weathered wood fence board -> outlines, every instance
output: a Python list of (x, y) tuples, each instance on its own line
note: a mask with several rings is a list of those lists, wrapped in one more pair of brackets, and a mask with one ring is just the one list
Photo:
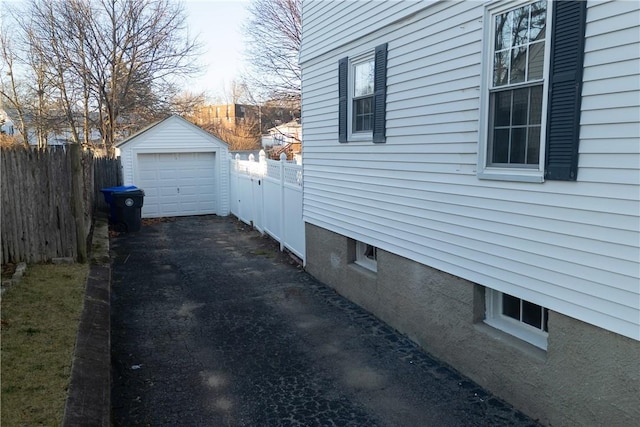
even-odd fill
[(120, 159), (113, 159), (101, 157), (95, 157), (93, 160), (94, 173), (92, 174), (93, 180), (93, 206), (96, 211), (109, 212), (109, 206), (104, 200), (103, 194), (100, 190), (104, 188), (123, 185), (121, 166)]
[[(0, 149), (0, 239), (0, 257), (3, 263), (24, 261), (29, 262), (40, 262), (59, 257), (78, 257), (75, 217), (72, 210), (72, 191), (70, 150), (62, 148), (52, 148), (47, 150)], [(98, 189), (121, 184), (119, 160), (113, 159), (94, 158), (90, 152), (84, 152), (82, 156), (82, 183), (81, 187), (85, 233), (85, 239), (89, 232), (93, 214), (96, 208), (104, 209), (103, 197)]]

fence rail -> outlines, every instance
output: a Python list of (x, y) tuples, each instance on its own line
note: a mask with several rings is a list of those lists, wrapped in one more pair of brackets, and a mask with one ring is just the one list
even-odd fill
[[(90, 230), (93, 213), (97, 209), (104, 209), (102, 195), (98, 190), (103, 187), (119, 185), (121, 181), (119, 160), (95, 158), (90, 152), (83, 152), (80, 160), (81, 168), (77, 177), (79, 184), (75, 194), (74, 192), (71, 148), (57, 148), (43, 150), (21, 149), (0, 149), (0, 253), (1, 263), (18, 262), (41, 262), (60, 257), (78, 258), (80, 245), (86, 245), (86, 238)], [(83, 218), (77, 223), (73, 205), (79, 197), (81, 204), (78, 213)]]
[(287, 162), (284, 153), (278, 161), (267, 159), (262, 150), (257, 162), (251, 154), (249, 160), (240, 160), (238, 156), (230, 161), (230, 167), (231, 177), (230, 182), (231, 212), (242, 221), (269, 235), (279, 242), (282, 250), (286, 248), (304, 261), (305, 257), (305, 243), (304, 222), (302, 216), (302, 205), (303, 171), (301, 165)]

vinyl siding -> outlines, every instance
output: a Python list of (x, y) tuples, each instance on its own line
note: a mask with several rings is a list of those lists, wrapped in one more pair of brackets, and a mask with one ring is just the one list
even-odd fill
[(363, 2), (359, 1), (308, 1), (304, 0), (302, 12), (303, 20), (303, 39), (301, 49), (300, 62), (306, 61), (334, 47), (338, 44), (360, 39), (371, 32), (373, 22), (377, 29), (390, 24), (433, 5), (435, 1), (416, 0)]
[[(305, 180), (304, 211), (305, 221), (489, 287), (506, 292), (634, 339), (640, 339), (640, 143), (640, 12), (638, 2), (588, 3), (578, 182), (547, 181), (541, 184), (479, 180), (476, 175), (478, 155), (483, 6), (481, 2), (439, 3), (415, 10), (413, 2), (401, 10), (395, 3), (373, 4), (358, 2), (362, 17), (375, 6), (376, 17), (352, 22), (353, 2), (305, 1), (303, 11), (313, 17), (346, 15), (325, 27), (313, 22), (303, 29), (306, 39), (301, 56), (303, 72), (303, 97), (302, 102)], [(389, 43), (387, 79), (387, 144), (364, 142), (338, 143), (337, 60), (342, 57), (361, 54), (384, 42)]]

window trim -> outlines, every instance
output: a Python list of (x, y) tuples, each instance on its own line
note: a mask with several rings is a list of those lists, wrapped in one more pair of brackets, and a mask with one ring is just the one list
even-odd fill
[[(353, 131), (354, 111), (354, 107), (353, 102), (356, 97), (354, 97), (355, 79), (355, 70), (356, 66), (367, 62), (374, 62), (374, 70), (373, 83), (375, 83), (375, 51), (369, 51), (349, 59), (348, 66), (348, 75), (347, 79), (348, 83), (347, 108), (347, 137), (349, 142), (364, 141), (373, 141), (373, 129), (375, 117), (375, 111), (372, 111), (372, 130), (355, 132)], [(372, 99), (372, 109), (375, 109), (374, 103), (375, 97), (375, 87), (370, 96)]]
[[(484, 322), (490, 326), (531, 344), (546, 351), (547, 349), (549, 333), (520, 321), (518, 321), (506, 315), (502, 314), (502, 292), (489, 288), (485, 288), (485, 317)], [(524, 301), (528, 301), (522, 298), (514, 297)], [(542, 305), (543, 310), (548, 309)]]
[[(495, 38), (494, 21), (496, 15), (537, 2), (533, 0), (525, 2), (513, 0), (508, 2), (497, 2), (485, 7), (483, 26), (483, 59), (480, 92), (480, 111), (478, 165), (477, 175), (478, 179), (540, 183), (545, 181), (545, 157), (547, 141), (548, 107), (551, 52), (551, 37), (553, 25), (553, 12), (554, 4), (553, 0), (547, 0), (543, 78), (543, 91), (539, 161), (537, 167), (515, 166), (495, 166), (489, 164), (489, 138), (491, 127), (489, 123), (491, 95), (493, 87), (493, 65)], [(506, 90), (529, 86), (529, 82), (504, 88)]]
[[(373, 272), (377, 272), (377, 254), (378, 248), (360, 241), (356, 241), (356, 249), (355, 247), (356, 254), (354, 263)], [(368, 247), (371, 247), (375, 253), (375, 259), (371, 259), (365, 256), (364, 255)]]

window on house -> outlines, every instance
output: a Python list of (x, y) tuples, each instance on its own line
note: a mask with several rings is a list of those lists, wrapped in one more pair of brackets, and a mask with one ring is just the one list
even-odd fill
[(367, 244), (363, 242), (357, 241), (356, 244), (356, 256), (355, 263), (363, 267), (373, 271), (377, 271), (377, 247)]
[(375, 50), (356, 57), (348, 58), (342, 58), (339, 62), (338, 84), (339, 96), (339, 119), (338, 126), (340, 142), (357, 141), (372, 141), (378, 143), (386, 142), (385, 131), (387, 47), (387, 43), (374, 48)]
[(505, 9), (503, 2), (497, 2), (488, 9), (485, 21), (485, 72), (487, 79), (483, 93), (481, 123), (483, 130), (479, 163), (479, 178), (518, 180), (540, 182), (546, 179), (576, 180), (577, 166), (584, 33), (586, 10), (584, 2), (555, 2), (540, 0)]
[(539, 1), (494, 16), (492, 82), (490, 90), (489, 135), (488, 164), (492, 166), (499, 165), (535, 167), (540, 163), (541, 127), (542, 122), (545, 48), (547, 15), (546, 1)]
[(485, 323), (517, 337), (538, 347), (546, 350), (547, 346), (548, 328), (548, 309), (541, 306), (514, 296), (486, 288), (486, 302)]
[(374, 84), (374, 61), (372, 56), (366, 60), (352, 64), (353, 82), (351, 95), (352, 117), (352, 132), (371, 132), (373, 128), (373, 106)]

